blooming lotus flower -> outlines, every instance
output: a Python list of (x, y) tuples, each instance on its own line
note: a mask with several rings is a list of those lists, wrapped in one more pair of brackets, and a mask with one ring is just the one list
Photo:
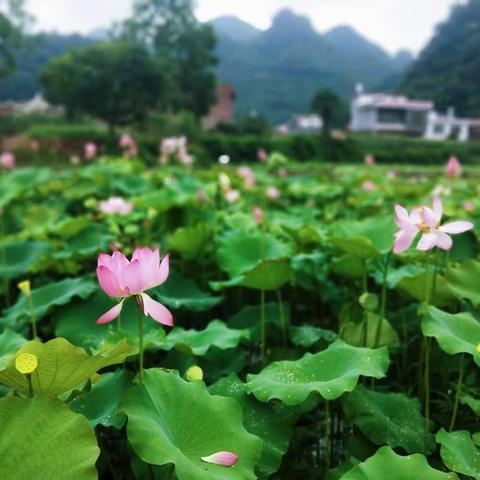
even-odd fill
[(205, 462), (214, 464), (227, 467), (233, 466), (238, 460), (238, 456), (231, 452), (227, 452), (223, 451), (224, 452), (219, 452), (209, 456), (201, 457), (201, 460)]
[(259, 161), (263, 163), (267, 161), (268, 159), (268, 155), (265, 149), (264, 148), (260, 148), (257, 152), (257, 157)]
[(365, 181), (364, 181), (361, 186), (362, 190), (366, 192), (371, 192), (375, 190), (376, 188), (375, 183), (369, 180)]
[(218, 159), (219, 163), (223, 165), (227, 165), (230, 161), (230, 157), (227, 155), (220, 155)]
[(123, 155), (127, 158), (134, 157), (136, 157), (138, 153), (137, 146), (135, 142), (131, 136), (127, 133), (124, 133), (120, 139), (119, 141), (119, 145), (124, 151)]
[(158, 286), (165, 282), (169, 274), (169, 255), (165, 256), (161, 262), (159, 248), (152, 250), (148, 247), (135, 249), (130, 262), (121, 252), (116, 251), (111, 255), (103, 253), (98, 256), (97, 276), (100, 284), (105, 293), (111, 297), (123, 299), (119, 303), (99, 318), (96, 323), (101, 325), (112, 321), (120, 315), (124, 300), (129, 297), (135, 296), (145, 315), (151, 317), (159, 323), (169, 326), (173, 326), (173, 316), (167, 308), (147, 295), (145, 291)]
[(461, 165), (457, 157), (452, 155), (449, 159), (445, 168), (445, 172), (446, 176), (451, 177), (456, 177), (460, 176), (462, 169)]
[(375, 164), (376, 163), (375, 160), (374, 156), (371, 154), (366, 154), (364, 158), (364, 164), (368, 166), (371, 166)]
[(442, 226), (440, 222), (443, 214), (443, 208), (440, 198), (435, 198), (433, 204), (433, 209), (426, 207), (418, 207), (413, 209), (410, 214), (406, 209), (399, 205), (395, 206), (396, 218), (396, 224), (400, 229), (395, 235), (395, 240), (393, 249), (394, 253), (401, 253), (410, 247), (418, 233), (421, 233), (421, 238), (417, 246), (417, 250), (424, 251), (431, 250), (436, 246), (444, 250), (449, 250), (452, 246), (452, 240), (449, 234), (457, 234), (465, 232), (473, 228), (473, 224), (465, 221), (457, 221), (446, 224)]
[(271, 200), (275, 201), (279, 199), (280, 198), (280, 194), (279, 190), (275, 187), (273, 186), (271, 186), (266, 189), (266, 196)]
[(111, 197), (106, 201), (101, 201), (99, 207), (101, 212), (108, 214), (127, 215), (131, 213), (133, 209), (133, 204), (127, 202), (121, 197)]
[(244, 188), (249, 189), (253, 188), (255, 185), (255, 178), (253, 172), (249, 167), (244, 166), (237, 168), (237, 174), (244, 179)]
[(234, 203), (240, 199), (240, 192), (237, 190), (230, 190), (225, 193), (225, 200), (229, 203)]
[(14, 155), (10, 152), (4, 152), (0, 157), (0, 164), (3, 168), (8, 169), (13, 169), (15, 166), (16, 160)]
[(84, 145), (84, 156), (86, 160), (92, 160), (97, 154), (98, 149), (96, 144), (92, 142), (89, 142)]

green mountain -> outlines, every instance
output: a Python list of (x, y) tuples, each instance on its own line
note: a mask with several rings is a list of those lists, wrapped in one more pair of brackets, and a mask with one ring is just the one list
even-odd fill
[(413, 96), (433, 99), (437, 108), (442, 109), (454, 106), (458, 114), (469, 116), (480, 116), (480, 0), (471, 0), (467, 3), (455, 6), (448, 20), (437, 27), (436, 34), (409, 70), (399, 90)]
[[(294, 14), (289, 10), (282, 10), (276, 16), (271, 27), (265, 31), (257, 31), (240, 40), (238, 35), (229, 35), (222, 29), (216, 28), (216, 21), (212, 22), (218, 37), (217, 54), (219, 59), (218, 74), (221, 82), (235, 85), (237, 93), (237, 113), (240, 118), (253, 111), (266, 116), (272, 122), (281, 122), (296, 113), (309, 111), (311, 98), (319, 88), (328, 87), (333, 89), (347, 101), (351, 96), (357, 83), (361, 81), (367, 89), (374, 89), (389, 78), (401, 75), (405, 67), (405, 56), (399, 58), (390, 56), (382, 48), (366, 39), (350, 27), (340, 26), (322, 35), (315, 31), (308, 18)], [(239, 21), (234, 23), (230, 17), (230, 25), (240, 25)], [(393, 84), (394, 89), (401, 80), (397, 79)]]
[(262, 31), (235, 16), (223, 16), (215, 19), (210, 22), (218, 36), (226, 37), (234, 41), (248, 41), (258, 36)]

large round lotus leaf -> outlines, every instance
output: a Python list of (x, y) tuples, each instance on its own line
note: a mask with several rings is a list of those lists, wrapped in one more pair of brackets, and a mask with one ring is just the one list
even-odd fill
[(464, 395), (460, 396), (460, 403), (464, 405), (466, 405), (478, 416), (480, 416), (480, 399), (475, 398), (469, 395)]
[(14, 198), (19, 196), (26, 190), (31, 191), (37, 185), (48, 181), (52, 175), (52, 171), (50, 169), (42, 167), (43, 168), (28, 168), (16, 169), (6, 175), (0, 176), (0, 206), (5, 205), (10, 202)]
[[(117, 320), (104, 325), (96, 325), (96, 320), (114, 305), (114, 301), (101, 291), (98, 291), (87, 300), (75, 300), (62, 309), (62, 314), (55, 330), (56, 336), (64, 337), (74, 344), (82, 347), (91, 352), (102, 350), (106, 345), (110, 345), (124, 338), (134, 347), (138, 346), (137, 305), (133, 298), (127, 299), (124, 303), (120, 319), (122, 328), (119, 333)], [(163, 327), (149, 318), (144, 321), (144, 350), (157, 350), (164, 347), (166, 343), (166, 335)]]
[(20, 347), (28, 341), (25, 338), (8, 328), (0, 335), (0, 370), (5, 368), (10, 360), (15, 354)]
[(262, 236), (260, 232), (244, 232), (236, 230), (228, 233), (220, 238), (217, 253), (217, 259), (220, 268), (234, 278), (242, 275), (256, 267), (260, 262), (270, 260), (279, 260), (291, 257), (291, 250), (289, 246), (279, 240), (271, 234), (266, 234)]
[(436, 435), (437, 442), (441, 444), (440, 454), (445, 465), (450, 469), (458, 473), (472, 477), (478, 480), (480, 480), (480, 450), (477, 448), (472, 440), (471, 434), (467, 431), (459, 431), (447, 433), (443, 428)]
[(341, 238), (337, 237), (333, 239), (333, 243), (344, 252), (349, 255), (356, 257), (364, 261), (380, 256), (380, 254), (369, 239), (362, 236), (363, 237), (351, 238)]
[(420, 402), (416, 399), (411, 399), (403, 394), (389, 393), (381, 393), (366, 389), (363, 385), (358, 385), (354, 391), (344, 397), (343, 405), (346, 414), (354, 424), (356, 424), (367, 438), (378, 445), (388, 444), (392, 447), (401, 447), (408, 453), (420, 452), (429, 453), (434, 446), (433, 435), (429, 435), (429, 451), (425, 452), (425, 419), (420, 412)]
[(185, 330), (180, 327), (174, 328), (167, 337), (167, 347), (174, 347), (191, 354), (198, 356), (205, 355), (211, 347), (216, 347), (220, 349), (225, 350), (237, 347), (243, 339), (248, 340), (251, 333), (247, 330), (237, 330), (229, 328), (221, 321), (215, 320), (210, 322), (204, 330), (198, 331), (193, 329), (189, 330)]
[(126, 370), (118, 370), (115, 372), (102, 374), (99, 381), (94, 384), (90, 392), (81, 395), (75, 398), (70, 404), (71, 409), (76, 412), (83, 414), (87, 419), (92, 427), (99, 425), (120, 429), (124, 424), (126, 419), (125, 416), (117, 414), (120, 399), (125, 392), (131, 387), (134, 374)]
[(321, 340), (325, 341), (327, 343), (332, 343), (339, 337), (334, 331), (319, 328), (308, 325), (303, 325), (301, 326), (290, 326), (289, 331), (290, 339), (294, 345), (302, 347), (306, 349), (311, 347)]
[(177, 274), (171, 274), (167, 282), (155, 290), (155, 295), (160, 302), (173, 309), (185, 308), (195, 312), (207, 311), (219, 304), (223, 300), (223, 296), (214, 296), (199, 289), (196, 283), (191, 280), (183, 278)]
[(97, 474), (95, 463), (100, 453), (94, 433), (84, 417), (71, 411), (63, 402), (45, 397), (37, 397), (30, 399), (14, 397), (0, 399), (0, 449), (1, 453), (0, 470), (0, 478), (11, 480), (97, 480)]
[(292, 277), (293, 271), (288, 261), (284, 260), (277, 261), (265, 261), (261, 262), (253, 269), (245, 273), (245, 276), (242, 285), (249, 288), (261, 290), (276, 290), (288, 282), (289, 282)]
[(256, 470), (261, 478), (267, 478), (279, 469), (283, 456), (288, 449), (292, 430), (291, 425), (296, 419), (292, 416), (289, 417), (280, 415), (274, 409), (269, 406), (259, 402), (254, 398), (247, 394), (247, 386), (235, 375), (231, 375), (227, 378), (222, 379), (208, 389), (212, 394), (232, 397), (236, 399), (242, 407), (244, 415), (244, 425), (248, 432), (258, 436), (263, 440), (263, 446), (262, 455), (258, 464)]
[[(39, 261), (44, 257), (51, 247), (49, 243), (36, 241), (16, 241), (14, 242), (4, 243), (0, 244), (0, 278), (5, 277), (10, 278), (17, 278), (32, 270)], [(2, 263), (3, 254), (7, 261), (6, 265)]]
[(462, 353), (468, 353), (472, 355), (476, 363), (480, 366), (480, 354), (476, 348), (480, 341), (480, 323), (468, 312), (456, 314), (450, 314), (434, 307), (429, 307), (428, 312), (428, 316), (422, 321), (422, 330), (424, 335), (428, 337), (435, 337), (440, 347), (447, 353), (451, 355)]
[[(422, 272), (412, 276), (404, 276), (398, 283), (396, 288), (402, 293), (420, 302), (425, 301), (426, 295), (427, 282), (432, 282), (431, 274), (427, 276), (427, 272)], [(439, 307), (448, 305), (455, 301), (455, 297), (444, 277), (441, 275), (437, 275), (436, 282), (436, 288), (435, 301), (430, 301)]]
[(456, 267), (449, 267), (446, 273), (446, 279), (451, 290), (457, 298), (470, 300), (474, 306), (478, 306), (480, 303), (480, 291), (478, 287), (478, 280), (480, 277), (480, 262), (473, 260), (464, 263)]
[[(34, 393), (45, 394), (52, 396), (57, 396), (68, 391), (86, 381), (99, 370), (107, 366), (120, 363), (124, 360), (129, 349), (125, 342), (121, 342), (104, 355), (90, 356), (81, 347), (76, 347), (63, 338), (56, 338), (44, 343), (34, 340), (21, 347), (16, 356), (25, 353), (35, 354), (39, 365), (31, 375), (32, 388)], [(15, 358), (12, 358), (6, 369), (0, 371), (0, 382), (21, 393), (28, 394), (29, 390), (28, 379), (15, 368)]]
[(210, 243), (209, 241), (213, 234), (211, 227), (205, 224), (199, 224), (192, 227), (183, 227), (179, 228), (171, 235), (167, 239), (169, 250), (179, 253), (185, 260), (193, 260), (198, 258), (203, 253), (205, 249)]
[[(92, 280), (85, 278), (78, 278), (74, 279), (65, 279), (58, 282), (50, 283), (41, 287), (31, 290), (32, 300), (37, 321), (41, 320), (53, 307), (67, 304), (75, 297), (79, 297), (84, 299), (90, 296), (97, 287)], [(28, 302), (23, 294), (12, 307), (5, 310), (5, 316), (0, 319), (0, 324), (7, 326), (12, 326), (17, 325), (19, 320), (27, 324), (30, 320)]]
[(422, 454), (417, 454), (406, 456), (397, 455), (390, 447), (385, 446), (379, 449), (374, 456), (361, 463), (357, 466), (341, 477), (341, 480), (441, 480), (458, 480), (457, 474), (452, 473), (447, 473), (431, 468), (426, 459)]
[(361, 375), (377, 378), (384, 377), (389, 364), (388, 350), (384, 347), (375, 350), (350, 346), (338, 339), (327, 349), (316, 354), (307, 353), (304, 357), (295, 361), (281, 361), (272, 363), (256, 375), (247, 375), (249, 392), (254, 394), (258, 400), (265, 402), (275, 399), (279, 399), (287, 405), (297, 405), (305, 401), (312, 392), (318, 392), (324, 399), (333, 400), (354, 389)]
[[(248, 433), (243, 426), (242, 411), (238, 402), (230, 398), (210, 395), (202, 382), (186, 382), (173, 372), (157, 369), (145, 370), (144, 384), (135, 387), (128, 391), (121, 404), (121, 409), (128, 415), (127, 432), (128, 440), (139, 457), (145, 462), (155, 465), (175, 464), (175, 473), (179, 480), (255, 480), (254, 466), (260, 456), (262, 445), (261, 439)], [(221, 451), (229, 451), (238, 455), (239, 459), (235, 465), (229, 468), (203, 462), (201, 458)]]

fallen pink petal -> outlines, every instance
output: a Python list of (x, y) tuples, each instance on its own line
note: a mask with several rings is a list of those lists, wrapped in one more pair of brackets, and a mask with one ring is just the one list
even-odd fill
[(221, 451), (223, 452), (218, 452), (209, 456), (201, 457), (201, 460), (205, 462), (214, 464), (227, 467), (231, 467), (238, 461), (239, 457), (231, 452)]

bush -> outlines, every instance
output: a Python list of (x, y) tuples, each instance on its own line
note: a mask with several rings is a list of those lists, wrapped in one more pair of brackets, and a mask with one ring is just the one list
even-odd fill
[(59, 123), (57, 124), (46, 124), (34, 125), (29, 128), (26, 133), (27, 136), (38, 140), (51, 140), (70, 141), (72, 140), (84, 142), (88, 141), (99, 142), (106, 142), (108, 139), (109, 133), (107, 128), (100, 124), (71, 124)]

